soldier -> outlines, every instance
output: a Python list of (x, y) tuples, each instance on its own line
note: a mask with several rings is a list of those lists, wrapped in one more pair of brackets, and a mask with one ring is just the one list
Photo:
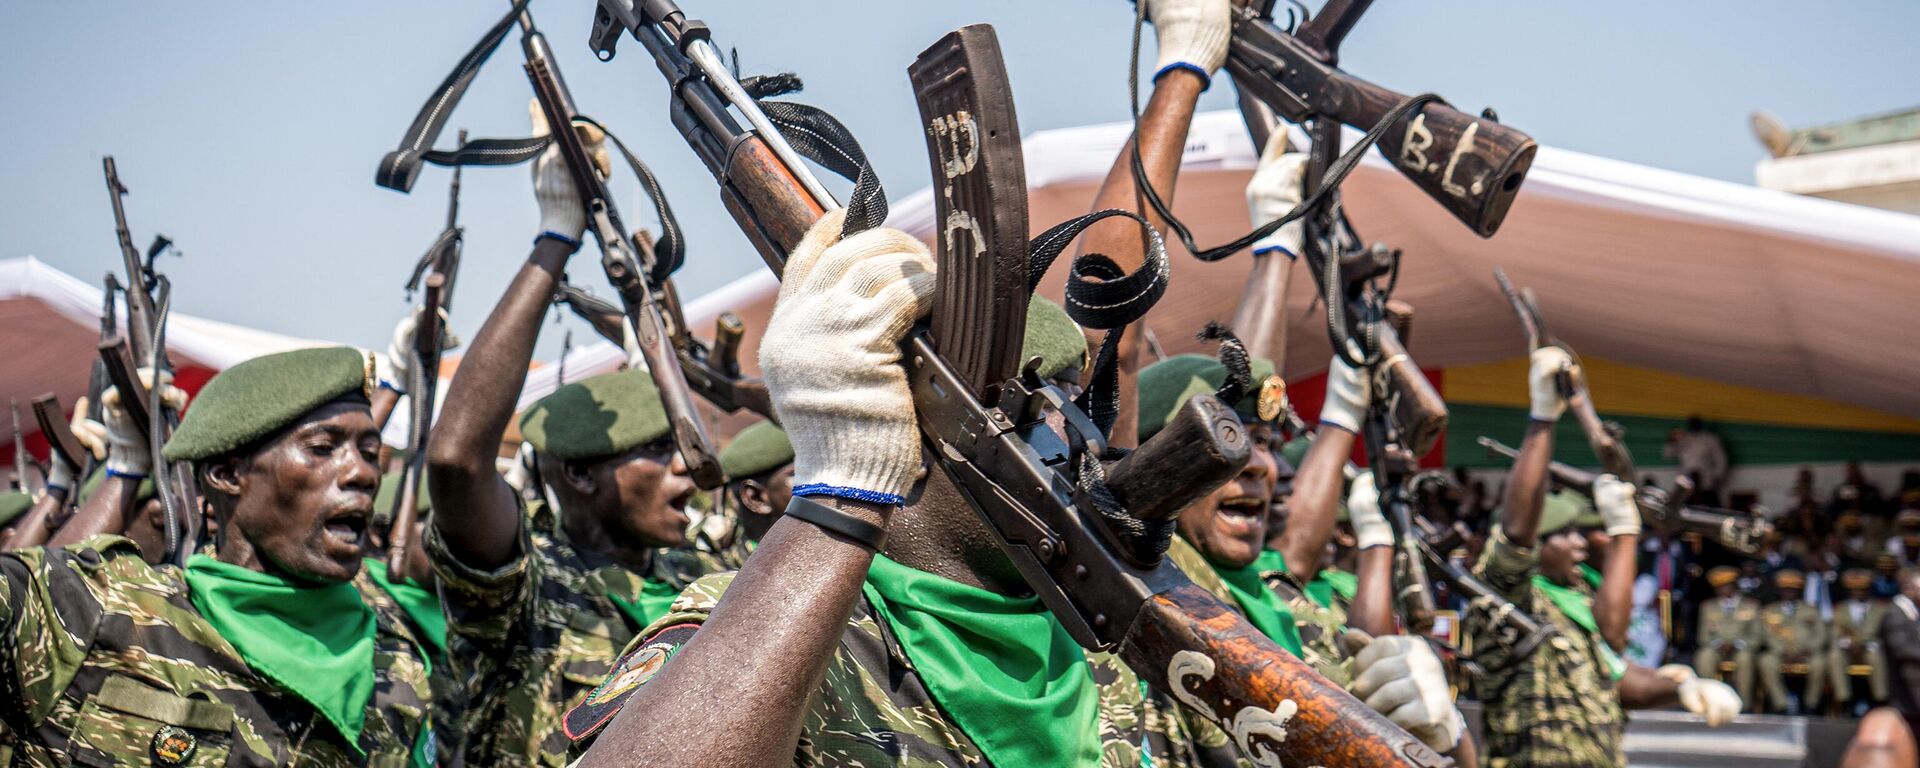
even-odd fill
[[(1656, 670), (1623, 661), (1603, 633), (1592, 590), (1574, 567), (1587, 558), (1587, 540), (1574, 525), (1579, 510), (1565, 504), (1546, 505), (1547, 468), (1552, 455), (1554, 426), (1567, 409), (1555, 376), (1574, 364), (1565, 350), (1547, 346), (1534, 352), (1529, 372), (1530, 421), (1510, 478), (1499, 527), (1493, 531), (1476, 570), (1481, 579), (1520, 609), (1554, 625), (1560, 635), (1539, 646), (1530, 657), (1516, 658), (1497, 642), (1490, 626), (1471, 617), (1466, 627), (1487, 674), (1475, 680), (1486, 706), (1486, 765), (1499, 766), (1624, 766), (1622, 709), (1679, 705), (1720, 726), (1740, 710), (1739, 697), (1724, 683), (1696, 676), (1684, 666), (1670, 665)], [(1612, 538), (1602, 593), (1613, 588), (1618, 566), (1628, 566), (1641, 527), (1630, 484), (1605, 475), (1596, 485), (1594, 500)]]
[[(448, 650), (468, 706), (462, 726), (467, 764), (479, 766), (563, 765), (567, 743), (559, 724), (566, 707), (586, 697), (634, 633), (665, 612), (673, 597), (702, 572), (697, 556), (685, 550), (686, 505), (696, 491), (678, 454), (658, 391), (646, 371), (628, 370), (565, 384), (521, 412), (519, 430), (535, 454), (533, 478), (554, 504), (523, 500), (497, 471), (494, 460), (519, 396), (546, 308), (585, 230), (585, 213), (556, 145), (534, 162), (533, 180), (542, 219), (532, 252), (487, 320), (447, 389), (444, 411), (429, 440), (427, 484), (436, 508), (423, 543), (435, 570), (448, 622)], [(594, 155), (605, 155), (597, 134), (588, 137)], [(535, 133), (546, 130), (536, 113)]]
[[(1758, 658), (1761, 681), (1764, 685), (1772, 712), (1794, 715), (1818, 711), (1824, 690), (1829, 682), (1827, 668), (1827, 626), (1821, 619), (1817, 607), (1804, 602), (1805, 577), (1801, 571), (1784, 568), (1773, 575), (1778, 600), (1764, 608), (1761, 620), (1765, 635)], [(1804, 664), (1807, 668), (1804, 695), (1797, 701), (1789, 698), (1782, 669), (1789, 664)]]
[(1736, 583), (1739, 577), (1739, 569), (1728, 566), (1719, 566), (1708, 571), (1708, 582), (1716, 590), (1716, 597), (1701, 607), (1699, 614), (1698, 648), (1695, 655), (1694, 668), (1699, 675), (1718, 679), (1720, 662), (1728, 661), (1734, 662), (1733, 678), (1736, 691), (1740, 693), (1743, 701), (1750, 701), (1754, 679), (1754, 654), (1758, 650), (1762, 635), (1759, 602), (1738, 594)]
[(710, 572), (737, 570), (791, 499), (793, 464), (793, 448), (784, 431), (771, 421), (762, 421), (745, 428), (720, 452), (719, 461), (728, 480), (726, 496), (733, 511), (734, 524), (727, 541), (707, 543), (711, 550), (702, 552)]
[[(1828, 670), (1832, 677), (1836, 701), (1844, 703), (1852, 700), (1853, 689), (1848, 669), (1851, 665), (1866, 665), (1869, 669), (1868, 678), (1871, 703), (1884, 702), (1888, 695), (1888, 675), (1886, 662), (1879, 639), (1881, 625), (1885, 616), (1886, 602), (1870, 600), (1872, 574), (1868, 570), (1855, 568), (1843, 572), (1841, 582), (1849, 597), (1832, 609), (1833, 645), (1829, 655)], [(1856, 715), (1863, 713), (1870, 702), (1860, 702), (1856, 707)]]
[[(426, 654), (398, 611), (360, 572), (367, 524), (378, 479), (379, 435), (369, 412), (369, 361), (357, 350), (325, 347), (267, 356), (234, 365), (210, 381), (165, 448), (165, 460), (192, 462), (204, 499), (219, 520), (216, 555), (194, 555), (184, 569), (151, 567), (128, 539), (105, 534), (65, 548), (35, 548), (0, 554), (0, 619), (9, 642), (4, 748), (26, 764), (433, 765)], [(108, 465), (124, 472), (127, 466), (110, 454)]]
[[(1307, 597), (1307, 585), (1288, 574), (1286, 553), (1263, 549), (1266, 519), (1274, 502), (1276, 467), (1283, 458), (1271, 452), (1273, 431), (1263, 418), (1278, 415), (1280, 386), (1268, 360), (1251, 360), (1253, 381), (1274, 383), (1245, 394), (1235, 405), (1257, 448), (1239, 476), (1181, 512), (1168, 557), (1197, 584), (1228, 605), (1237, 607), (1256, 628), (1443, 754), (1458, 746), (1465, 722), (1452, 706), (1443, 669), (1423, 640), (1391, 634), (1391, 624), (1359, 654), (1349, 653), (1338, 640), (1346, 630), (1346, 615)], [(1329, 398), (1320, 420), (1326, 434), (1304, 460), (1311, 479), (1295, 490), (1282, 543), (1316, 574), (1343, 487), (1339, 479), (1355, 435), (1343, 424), (1357, 423), (1369, 400), (1365, 377), (1335, 358), (1335, 373), (1349, 376), (1338, 397)], [(1198, 355), (1181, 355), (1155, 364), (1140, 372), (1140, 440), (1151, 438), (1191, 396), (1217, 391), (1229, 374), (1218, 360)], [(1354, 510), (1354, 524), (1365, 553), (1390, 553), (1391, 532), (1376, 501)], [(1399, 697), (1375, 695), (1381, 682), (1407, 679), (1432, 696)], [(1379, 603), (1390, 601), (1390, 567), (1378, 575)], [(1269, 588), (1268, 572), (1280, 581), (1284, 591)]]
[[(795, 448), (795, 499), (739, 574), (696, 583), (624, 660), (605, 692), (568, 716), (569, 732), (595, 739), (580, 761), (583, 766), (647, 763), (769, 765), (1226, 765), (1239, 758), (1229, 736), (1216, 728), (1198, 732), (1164, 694), (1150, 690), (1110, 655), (1084, 652), (1036, 598), (944, 471), (924, 472), (910, 388), (898, 362), (900, 341), (933, 299), (933, 263), (924, 245), (899, 230), (870, 231), (840, 240), (845, 213), (835, 210), (816, 223), (787, 261), (780, 298), (761, 348), (761, 361), (777, 410)], [(1225, 59), (1231, 7), (1221, 0), (1164, 0), (1147, 7), (1157, 30), (1162, 65), (1142, 124), (1139, 151), (1157, 184), (1168, 184), (1200, 93)], [(1129, 269), (1139, 262), (1090, 231), (1087, 244)], [(1124, 407), (1114, 433), (1131, 441), (1136, 414)]]

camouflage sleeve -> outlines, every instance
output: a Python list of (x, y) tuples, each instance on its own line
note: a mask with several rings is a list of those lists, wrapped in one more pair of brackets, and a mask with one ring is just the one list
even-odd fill
[[(103, 583), (126, 582), (134, 586), (158, 573), (146, 566), (131, 543), (117, 537), (95, 537), (65, 548), (29, 548), (0, 554), (0, 577), (5, 583), (0, 609), (8, 639), (3, 659), (5, 686), (10, 689), (6, 707), (25, 718), (19, 722), (39, 722), (51, 713), (59, 697), (81, 669), (102, 614)], [(131, 556), (132, 564), (119, 562), (119, 558)]]
[(1533, 612), (1531, 578), (1537, 567), (1538, 555), (1534, 549), (1516, 546), (1507, 539), (1497, 527), (1491, 534), (1475, 573), (1499, 594), (1515, 604), (1522, 611)]
[(615, 661), (608, 676), (579, 703), (567, 712), (562, 722), (563, 732), (571, 743), (570, 756), (577, 758), (589, 748), (600, 731), (619, 711), (631, 694), (660, 670), (695, 633), (709, 616), (736, 574), (729, 572), (703, 577), (688, 586), (673, 603), (666, 614), (638, 633)]
[(503, 652), (518, 634), (515, 630), (522, 618), (528, 615), (534, 592), (534, 571), (526, 515), (522, 514), (518, 550), (511, 560), (497, 569), (489, 571), (479, 570), (459, 561), (450, 551), (435, 525), (428, 525), (424, 544), (441, 589), (441, 601), (448, 620), (448, 631), (464, 638), (481, 650)]

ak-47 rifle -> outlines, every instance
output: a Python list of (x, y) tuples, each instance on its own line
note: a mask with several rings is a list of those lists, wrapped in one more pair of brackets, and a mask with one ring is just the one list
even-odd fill
[(1423, 516), (1414, 516), (1413, 521), (1420, 531), (1418, 546), (1427, 568), (1451, 586), (1453, 592), (1465, 598), (1469, 614), (1479, 614), (1486, 625), (1492, 628), (1494, 640), (1508, 652), (1502, 656), (1511, 662), (1526, 659), (1538, 645), (1558, 633), (1553, 624), (1541, 622), (1524, 612), (1485, 583), (1447, 557), (1447, 548), (1441, 543), (1448, 535)]
[(1226, 67), (1240, 90), (1291, 123), (1314, 122), (1313, 151), (1329, 161), (1338, 150), (1341, 124), (1368, 131), (1393, 166), (1481, 237), (1494, 235), (1514, 200), (1537, 150), (1537, 144), (1522, 132), (1498, 124), (1489, 110), (1476, 118), (1453, 109), (1432, 95), (1409, 98), (1338, 69), (1338, 46), (1371, 4), (1371, 0), (1333, 0), (1290, 33), (1273, 23), (1274, 0), (1235, 0), (1232, 41)]
[[(743, 408), (777, 422), (764, 381), (742, 376), (738, 355), (745, 328), (742, 318), (730, 311), (724, 311), (716, 319), (712, 346), (700, 345), (702, 366), (688, 368), (689, 380), (701, 376), (708, 370), (717, 373), (706, 387), (693, 387), (706, 398), (728, 411)], [(604, 339), (616, 345), (624, 345), (625, 321), (618, 308), (577, 286), (563, 282), (556, 293), (555, 302), (564, 304), (576, 315), (584, 320)], [(636, 234), (636, 243), (648, 242), (640, 234)]]
[(156, 236), (144, 259), (133, 244), (121, 199), (128, 191), (119, 179), (113, 157), (105, 156), (103, 166), (115, 220), (116, 232), (128, 278), (124, 293), (127, 310), (127, 340), (115, 337), (102, 340), (99, 350), (104, 371), (130, 418), (141, 428), (150, 446), (156, 491), (164, 509), (168, 560), (182, 565), (196, 551), (203, 522), (198, 491), (190, 463), (168, 463), (161, 450), (180, 416), (161, 400), (159, 387), (149, 389), (137, 375), (143, 364), (159, 379), (171, 370), (165, 348), (166, 321), (170, 302), (170, 281), (154, 268), (154, 260), (173, 244), (164, 235)]
[[(48, 442), (50, 450), (50, 462), (60, 462), (66, 465), (77, 482), (85, 480), (85, 475), (79, 474), (91, 455), (73, 434), (56, 395), (52, 393), (46, 393), (33, 399), (30, 405), (36, 424)], [(78, 487), (67, 489), (70, 496), (77, 496)]]
[(1530, 351), (1549, 346), (1562, 348), (1573, 361), (1573, 365), (1554, 374), (1556, 387), (1567, 402), (1600, 465), (1618, 478), (1631, 482), (1635, 476), (1632, 458), (1622, 441), (1624, 429), (1616, 423), (1603, 421), (1597, 413), (1577, 355), (1572, 348), (1551, 334), (1530, 290), (1524, 289), (1516, 290), (1502, 269), (1496, 267), (1494, 273), (1497, 283), (1512, 307), (1528, 338)]
[[(1448, 417), (1443, 400), (1404, 350), (1399, 338), (1410, 332), (1413, 309), (1401, 302), (1388, 301), (1385, 307), (1385, 317), (1374, 322), (1381, 356), (1370, 372), (1376, 394), (1362, 425), (1362, 436), (1380, 495), (1381, 508), (1395, 535), (1393, 569), (1397, 611), (1404, 627), (1417, 634), (1425, 634), (1432, 625), (1437, 605), (1426, 571), (1421, 565), (1420, 537), (1415, 527), (1408, 485), (1417, 471), (1418, 457), (1433, 446)], [(1377, 245), (1368, 252), (1377, 253), (1385, 249)]]
[[(1018, 357), (1032, 280), (1089, 223), (1125, 212), (1101, 212), (1061, 225), (1028, 244), (1019, 133), (992, 28), (974, 25), (952, 33), (920, 55), (910, 70), (927, 133), (942, 230), (935, 236), (940, 266), (932, 319), (912, 333), (901, 350), (928, 456), (969, 500), (1026, 581), (1079, 644), (1116, 653), (1145, 680), (1227, 730), (1256, 765), (1446, 765), (1445, 760), (1279, 648), (1165, 561), (1151, 541), (1171, 528), (1171, 515), (1244, 467), (1251, 447), (1237, 418), (1217, 397), (1194, 397), (1169, 426), (1127, 458), (1107, 466), (1104, 428)], [(627, 32), (640, 39), (674, 87), (673, 121), (722, 183), (727, 204), (776, 270), (822, 212), (838, 206), (788, 148), (760, 105), (720, 66), (704, 24), (690, 19), (669, 0), (601, 0), (592, 41), (604, 60)], [(1070, 282), (1069, 291), (1158, 296), (1165, 252), (1156, 245), (1145, 269), (1106, 282)], [(1076, 316), (1076, 320), (1117, 333), (1147, 308), (1141, 301), (1114, 317)], [(864, 192), (857, 186), (849, 219), (877, 225)], [(1189, 469), (1185, 483), (1165, 482), (1170, 456)], [(1048, 411), (1064, 418), (1064, 437), (1045, 424)], [(754, 129), (742, 128), (723, 106), (737, 108)]]
[[(1674, 486), (1670, 489), (1637, 487), (1636, 502), (1648, 524), (1659, 527), (1702, 536), (1743, 554), (1757, 554), (1774, 527), (1762, 516), (1722, 508), (1692, 505), (1687, 502), (1693, 491), (1693, 480), (1683, 475), (1674, 477)], [(1548, 472), (1554, 483), (1592, 498), (1596, 474), (1557, 461), (1549, 463)], [(1519, 450), (1482, 435), (1477, 442), (1491, 454), (1517, 459)]]
[[(406, 461), (402, 469), (391, 515), (386, 560), (389, 572), (400, 579), (409, 549), (414, 546), (413, 537), (426, 454), (432, 427), (441, 359), (446, 335), (444, 318), (451, 309), (454, 281), (457, 276), (465, 234), (457, 219), (463, 167), (455, 164), (450, 185), (446, 226), (416, 267), (408, 285), (408, 291), (421, 287), (422, 297), (411, 350), (413, 381), (403, 383), (408, 389), (410, 406)], [(458, 131), (458, 144), (467, 144), (467, 130)]]

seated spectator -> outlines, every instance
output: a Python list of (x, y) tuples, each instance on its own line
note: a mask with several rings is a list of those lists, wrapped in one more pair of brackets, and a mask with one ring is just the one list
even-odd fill
[(1874, 569), (1874, 578), (1871, 590), (1873, 598), (1880, 600), (1888, 600), (1899, 594), (1898, 574), (1900, 569), (1899, 561), (1893, 553), (1884, 552), (1876, 557)]
[(1880, 490), (1864, 477), (1864, 472), (1858, 460), (1851, 460), (1846, 464), (1845, 476), (1841, 484), (1834, 489), (1829, 506), (1830, 514), (1837, 516), (1851, 510), (1866, 515), (1881, 514), (1884, 500)]
[(1920, 509), (1903, 509), (1896, 515), (1894, 520), (1895, 536), (1887, 545), (1887, 551), (1895, 557), (1899, 567), (1920, 566)]
[(1889, 677), (1879, 635), (1888, 605), (1886, 601), (1871, 599), (1873, 573), (1858, 568), (1846, 571), (1841, 578), (1848, 595), (1846, 601), (1834, 607), (1832, 621), (1834, 640), (1830, 654), (1829, 669), (1837, 701), (1846, 702), (1853, 700), (1852, 679), (1848, 671), (1850, 666), (1861, 665), (1867, 668), (1870, 700), (1855, 702), (1855, 716), (1863, 715), (1871, 704), (1885, 701), (1888, 695)]

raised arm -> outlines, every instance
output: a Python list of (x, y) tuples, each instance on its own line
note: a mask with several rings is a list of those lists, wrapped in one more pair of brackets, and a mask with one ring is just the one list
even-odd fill
[(799, 517), (796, 509), (819, 504), (884, 530), (921, 469), (920, 441), (905, 372), (898, 366), (898, 346), (915, 319), (931, 308), (933, 260), (923, 244), (897, 229), (871, 231), (836, 245), (845, 212), (834, 212), (817, 223), (787, 261), (781, 293), (761, 347), (761, 364), (777, 411), (795, 449), (794, 505), (775, 523), (702, 626), (661, 671), (634, 694), (583, 757), (580, 765), (781, 765), (791, 763), (809, 705), (836, 651), (875, 550)]
[(1555, 374), (1572, 365), (1571, 357), (1559, 347), (1543, 347), (1533, 352), (1529, 372), (1529, 385), (1531, 404), (1527, 431), (1510, 471), (1500, 523), (1506, 539), (1517, 547), (1531, 548), (1535, 545), (1537, 529), (1544, 503), (1548, 477), (1548, 469), (1552, 459), (1554, 427), (1567, 405), (1555, 382)]
[(1610, 540), (1601, 569), (1603, 580), (1595, 601), (1594, 612), (1600, 635), (1618, 653), (1626, 649), (1632, 609), (1632, 586), (1636, 576), (1638, 543), (1641, 526), (1639, 511), (1634, 501), (1634, 488), (1631, 483), (1609, 475), (1601, 475), (1595, 480), (1594, 501), (1604, 521)]
[[(1163, 232), (1165, 227), (1135, 183), (1131, 165), (1134, 146), (1138, 144), (1141, 162), (1150, 184), (1163, 201), (1172, 206), (1176, 182), (1190, 125), (1200, 96), (1225, 61), (1230, 35), (1230, 7), (1227, 0), (1158, 0), (1147, 7), (1158, 41), (1159, 59), (1148, 103), (1139, 117), (1137, 134), (1123, 147), (1097, 193), (1091, 210), (1117, 208), (1138, 211)], [(1116, 217), (1090, 226), (1080, 239), (1080, 253), (1103, 253), (1123, 271), (1130, 272), (1144, 264), (1148, 238), (1134, 222)], [(1137, 324), (1127, 329), (1118, 347), (1120, 402), (1135, 402), (1137, 391), (1139, 333), (1144, 326)], [(1113, 428), (1113, 444), (1128, 448), (1137, 442), (1138, 413), (1133, 408), (1122, 408)]]
[[(434, 527), (452, 555), (470, 568), (486, 570), (505, 565), (516, 553), (521, 522), (516, 494), (495, 469), (495, 456), (521, 393), (543, 318), (569, 258), (578, 247), (585, 230), (585, 211), (555, 144), (533, 163), (534, 187), (541, 214), (540, 234), (535, 238), (533, 250), (478, 333), (449, 386), (427, 450), (427, 485), (435, 504)], [(544, 123), (536, 123), (536, 132), (544, 130)]]
[[(152, 472), (153, 458), (150, 445), (140, 426), (122, 405), (117, 389), (109, 388), (102, 393), (101, 399), (106, 457), (104, 464), (105, 477), (99, 490), (85, 500), (74, 517), (49, 536), (46, 543), (52, 546), (66, 546), (99, 534), (122, 534), (127, 531), (128, 523), (138, 506), (138, 487)], [(186, 407), (187, 393), (171, 384), (171, 376), (162, 379), (161, 395), (167, 406), (177, 411)], [(154, 380), (149, 370), (142, 369), (139, 374), (143, 384), (151, 386)], [(147, 552), (150, 557), (157, 553)]]

